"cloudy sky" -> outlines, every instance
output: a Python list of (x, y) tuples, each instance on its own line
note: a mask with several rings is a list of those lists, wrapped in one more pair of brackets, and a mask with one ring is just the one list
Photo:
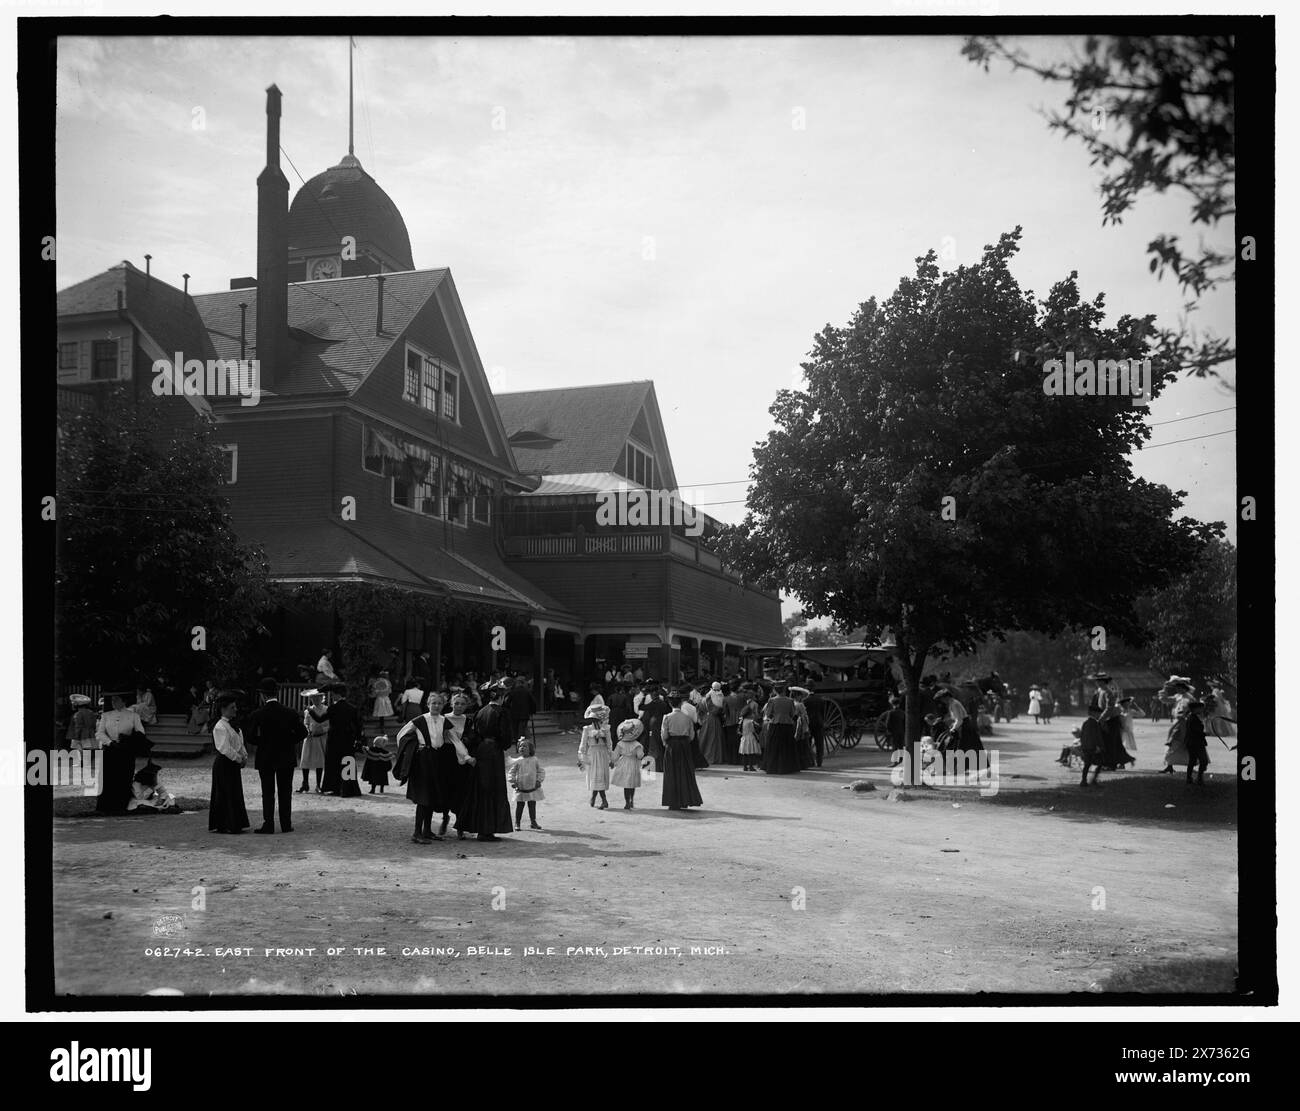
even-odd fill
[[(971, 262), (1002, 232), (1023, 224), (1023, 250), (1014, 267), (1022, 284), (1043, 297), (1054, 282), (1077, 269), (1085, 297), (1104, 291), (1112, 315), (1156, 313), (1161, 323), (1176, 323), (1183, 301), (1176, 284), (1149, 274), (1144, 245), (1162, 231), (1196, 243), (1181, 197), (1147, 197), (1123, 226), (1102, 228), (1096, 174), (1080, 146), (1049, 133), (1037, 108), (1056, 106), (1058, 91), (1029, 76), (982, 71), (961, 57), (958, 38), (361, 38), (356, 55), (356, 154), (405, 215), (417, 267), (451, 266), (481, 355), (498, 392), (649, 378), (656, 384), (680, 484), (720, 519), (740, 519), (752, 444), (771, 426), (767, 410), (776, 389), (793, 385), (816, 332), (828, 322), (841, 324), (870, 296), (886, 297), (927, 248), (948, 249), (952, 265)], [(284, 93), (282, 146), (303, 178), (334, 165), (347, 150), (347, 41), (342, 38), (62, 39), (59, 53), (57, 186), (60, 289), (127, 258), (178, 285), (186, 271), (196, 292), (226, 288), (230, 277), (255, 273), (255, 180), (264, 158), (264, 88), (274, 81)], [(1169, 390), (1151, 409), (1155, 444), (1189, 441), (1141, 453), (1138, 473), (1188, 492), (1187, 513), (1234, 523), (1234, 434), (1234, 396), (1213, 382), (1186, 381)], [(1234, 335), (1230, 289), (1205, 298), (1195, 324), (1218, 335)], [(1041, 39), (1034, 48), (1061, 55), (1073, 43)], [(293, 191), (302, 180), (285, 165)]]

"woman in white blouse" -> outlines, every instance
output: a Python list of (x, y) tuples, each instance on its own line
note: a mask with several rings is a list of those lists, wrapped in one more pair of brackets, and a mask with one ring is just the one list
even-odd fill
[(250, 824), (244, 800), (241, 769), (246, 765), (248, 756), (241, 733), (231, 722), (237, 710), (237, 700), (231, 696), (219, 700), (220, 717), (212, 730), (216, 749), (213, 770), (209, 817), (209, 831), (234, 834), (242, 833)]
[(106, 705), (96, 728), (96, 741), (101, 750), (100, 790), (97, 802), (97, 810), (102, 813), (116, 814), (125, 812), (131, 799), (137, 752), (143, 749), (147, 753), (148, 743), (143, 723), (135, 709), (126, 707), (122, 691), (105, 696)]

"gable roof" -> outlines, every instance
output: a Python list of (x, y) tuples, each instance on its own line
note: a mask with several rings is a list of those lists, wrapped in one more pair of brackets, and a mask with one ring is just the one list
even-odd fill
[[(565, 387), (496, 395), (497, 405), (508, 435), (517, 438), (511, 442), (515, 459), (522, 472), (535, 475), (577, 475), (615, 472), (630, 433), (644, 409), (650, 422), (654, 451), (659, 461), (665, 486), (675, 486), (675, 480), (652, 381), (638, 381), (578, 387)], [(555, 441), (550, 447), (529, 446), (530, 438), (520, 433), (529, 433)]]
[(176, 351), (182, 351), (186, 358), (206, 359), (217, 357), (197, 305), (195, 298), (153, 276), (147, 276), (127, 259), (120, 264), (56, 294), (56, 310), (59, 317), (104, 313), (115, 313), (119, 310), (118, 293), (122, 294), (121, 309), (157, 346), (170, 360)]
[[(408, 326), (447, 275), (447, 269), (385, 273), (383, 333), (375, 335), (378, 284), (374, 275), (292, 283), (288, 287), (288, 320), (292, 338), (287, 367), (282, 369), (269, 393), (278, 396), (354, 391)], [(194, 299), (219, 358), (238, 359), (240, 343), (240, 302), (247, 304), (245, 331), (247, 356), (256, 357), (257, 288), (251, 287), (198, 295)]]

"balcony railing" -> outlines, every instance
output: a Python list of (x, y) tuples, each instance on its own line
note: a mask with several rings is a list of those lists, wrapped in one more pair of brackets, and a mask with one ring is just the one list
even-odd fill
[(664, 532), (649, 532), (512, 536), (505, 539), (506, 554), (513, 557), (532, 558), (545, 558), (584, 555), (590, 556), (631, 555), (655, 555), (664, 553)]
[(691, 563), (735, 577), (718, 556), (689, 537), (683, 537), (666, 529), (620, 532), (597, 530), (589, 532), (580, 529), (571, 533), (532, 535), (511, 535), (504, 538), (505, 553), (508, 558), (538, 559), (572, 557), (641, 556), (670, 554)]

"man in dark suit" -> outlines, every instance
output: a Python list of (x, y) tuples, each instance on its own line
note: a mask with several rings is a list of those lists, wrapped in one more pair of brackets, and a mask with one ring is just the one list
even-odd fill
[(824, 730), (826, 699), (819, 695), (813, 682), (809, 681), (807, 685), (811, 690), (804, 703), (808, 716), (811, 735), (814, 745), (816, 766), (822, 766), (824, 755)]
[(255, 766), (261, 780), (264, 824), (254, 832), (265, 834), (275, 833), (273, 820), (277, 790), (279, 797), (279, 814), (282, 833), (292, 832), (291, 806), (293, 775), (298, 750), (307, 731), (298, 714), (282, 704), (278, 697), (278, 685), (273, 678), (260, 681), (259, 688), (263, 698), (263, 704), (249, 716), (245, 733), (245, 742), (256, 747)]

